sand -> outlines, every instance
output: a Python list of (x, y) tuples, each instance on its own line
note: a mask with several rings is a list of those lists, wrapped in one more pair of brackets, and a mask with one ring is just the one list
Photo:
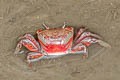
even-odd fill
[[(120, 0), (0, 0), (0, 54), (0, 80), (114, 80), (120, 80), (120, 61), (119, 63), (120, 55), (120, 41), (119, 43), (120, 37)], [(108, 42), (112, 47), (111, 49), (107, 49), (102, 47), (97, 44), (98, 45), (92, 45), (89, 49), (89, 54), (94, 55), (99, 52), (99, 55), (98, 55), (93, 58), (89, 57), (88, 59), (84, 60), (82, 60), (81, 55), (72, 55), (50, 60), (44, 60), (33, 63), (33, 67), (31, 69), (25, 62), (25, 54), (20, 55), (16, 56), (13, 53), (18, 42), (19, 41), (17, 39), (21, 36), (26, 33), (30, 33), (35, 34), (36, 30), (39, 29), (43, 29), (42, 24), (44, 22), (51, 28), (58, 27), (62, 26), (65, 21), (68, 26), (72, 26), (77, 29), (82, 26), (84, 26), (89, 29), (89, 30), (98, 34), (102, 37), (104, 41)]]

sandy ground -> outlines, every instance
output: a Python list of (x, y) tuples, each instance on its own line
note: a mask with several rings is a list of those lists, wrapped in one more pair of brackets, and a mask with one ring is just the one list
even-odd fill
[[(0, 0), (0, 54), (0, 80), (114, 80), (120, 80), (120, 61), (119, 63), (120, 55), (120, 41), (119, 43), (120, 37), (120, 0)], [(104, 41), (105, 41), (112, 45), (112, 49), (104, 49), (98, 45), (94, 45), (88, 50), (90, 50), (90, 54), (94, 54), (98, 52), (102, 55), (99, 55), (94, 58), (90, 58), (86, 60), (82, 60), (80, 55), (68, 56), (53, 60), (44, 60), (37, 62), (34, 63), (32, 69), (27, 66), (24, 60), (24, 55), (20, 55), (17, 57), (13, 54), (15, 47), (17, 43), (17, 38), (24, 34), (25, 33), (34, 33), (37, 29), (41, 28), (43, 22), (44, 22), (52, 28), (62, 26), (64, 21), (65, 22), (69, 25), (78, 28), (81, 26), (84, 26), (88, 28), (92, 31), (102, 36)]]

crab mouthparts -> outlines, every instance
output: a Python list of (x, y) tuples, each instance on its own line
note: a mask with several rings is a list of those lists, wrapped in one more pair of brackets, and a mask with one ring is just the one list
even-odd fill
[(65, 42), (62, 40), (55, 40), (49, 41), (48, 39), (47, 43), (50, 44), (63, 44)]

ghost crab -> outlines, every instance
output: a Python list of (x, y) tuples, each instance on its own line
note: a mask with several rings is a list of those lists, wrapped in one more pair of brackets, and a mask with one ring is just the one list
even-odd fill
[(15, 54), (19, 54), (21, 47), (24, 46), (30, 51), (27, 55), (26, 59), (27, 63), (31, 64), (31, 62), (33, 62), (43, 59), (56, 58), (64, 55), (73, 54), (83, 54), (83, 56), (84, 60), (87, 56), (88, 58), (88, 48), (91, 44), (96, 43), (100, 44), (102, 46), (106, 47), (110, 47), (110, 45), (105, 42), (101, 40), (101, 37), (97, 35), (90, 32), (87, 32), (85, 28), (83, 27), (79, 28), (79, 29), (75, 37), (74, 36), (74, 28), (72, 27), (66, 26), (68, 27), (66, 27), (65, 23), (62, 27), (49, 29), (49, 27), (44, 24), (42, 25), (47, 29), (43, 30), (38, 29), (37, 32), (36, 31), (38, 39), (37, 40), (30, 34), (25, 34), (24, 36), (20, 37), (20, 40), (18, 44), (17, 45), (15, 52)]

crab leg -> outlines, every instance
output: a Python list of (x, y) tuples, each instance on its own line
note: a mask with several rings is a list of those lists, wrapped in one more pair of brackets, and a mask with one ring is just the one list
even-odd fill
[(81, 27), (78, 31), (76, 35), (74, 40), (77, 40), (78, 38), (78, 36), (79, 38), (81, 34), (86, 30), (85, 27)]
[(40, 45), (39, 44), (34, 38), (31, 34), (26, 34), (22, 37), (20, 37), (20, 41), (17, 45), (16, 47), (15, 54), (18, 54), (22, 46), (24, 46), (31, 51), (35, 52), (39, 52), (40, 50)]
[(111, 45), (110, 45), (104, 41), (100, 40), (97, 40), (97, 44), (98, 43), (102, 46), (106, 47), (107, 48), (111, 48)]
[(94, 43), (97, 43), (101, 45), (102, 46), (106, 47), (110, 47), (110, 45), (105, 42), (101, 40), (100, 41), (101, 37), (97, 35), (90, 32), (83, 32), (83, 34), (82, 32), (76, 41), (74, 46), (73, 47), (72, 51), (74, 51), (74, 53), (80, 53), (80, 51), (83, 51), (84, 52), (83, 57), (84, 60), (86, 56), (87, 58), (88, 56), (88, 48), (87, 47)]
[(93, 43), (98, 43), (102, 46), (106, 47), (110, 47), (110, 45), (105, 42), (101, 40), (101, 37), (97, 35), (90, 32), (83, 32), (80, 37), (76, 40), (75, 44), (77, 44), (82, 43), (88, 47), (89, 46)]
[(27, 63), (30, 64), (32, 62), (38, 61), (43, 58), (44, 58), (44, 55), (38, 52), (32, 52), (28, 53), (28, 54), (26, 58)]
[(83, 54), (83, 58), (84, 60), (87, 56), (88, 58), (88, 47), (87, 49), (86, 45), (84, 45), (81, 43), (78, 44), (72, 48), (72, 53), (75, 54)]
[(32, 62), (34, 62), (38, 61), (42, 59), (51, 59), (61, 57), (58, 55), (46, 55), (46, 53), (34, 52), (29, 52), (26, 58), (26, 62), (28, 63), (31, 68), (32, 66)]

